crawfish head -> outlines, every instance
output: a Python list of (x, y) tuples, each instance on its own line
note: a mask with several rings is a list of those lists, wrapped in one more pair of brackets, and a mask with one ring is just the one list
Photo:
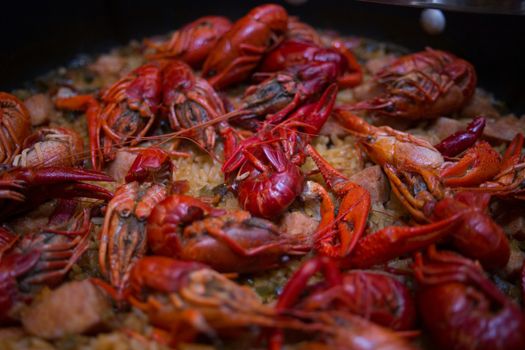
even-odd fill
[(29, 135), (31, 129), (29, 113), (24, 104), (16, 97), (7, 93), (0, 92), (0, 136), (2, 140), (0, 144), (0, 163), (10, 163), (13, 159), (20, 151), (25, 138)]
[(284, 73), (279, 73), (274, 76), (269, 78), (257, 85), (252, 86), (247, 89), (242, 101), (240, 109), (231, 114), (231, 122), (240, 125), (249, 129), (257, 129), (260, 124), (253, 120), (264, 118), (269, 114), (276, 113), (291, 105), (298, 95), (300, 89), (299, 82), (292, 74)]
[(161, 184), (147, 182), (140, 184), (135, 181), (119, 187), (113, 198), (109, 203), (100, 237), (99, 256), (99, 263), (102, 273), (108, 276), (111, 283), (121, 291), (126, 287), (131, 268), (136, 261), (145, 254), (147, 247), (146, 222), (154, 207), (167, 196), (167, 187)]
[(201, 126), (220, 115), (224, 114), (224, 109), (223, 102), (209, 83), (200, 77), (196, 77), (190, 67), (179, 61), (174, 61), (167, 64), (164, 69), (163, 88), (163, 102), (167, 111), (168, 117), (171, 127), (175, 130), (187, 131), (184, 135), (193, 139), (208, 150), (213, 150), (215, 143), (215, 128), (212, 124), (205, 127)]
[(210, 214), (216, 213), (213, 207), (195, 198), (184, 195), (171, 195), (156, 205), (152, 211), (148, 219), (147, 230), (148, 244), (153, 252), (157, 254), (169, 256), (178, 256), (182, 250), (181, 241), (179, 235), (184, 226), (201, 219)]
[(451, 252), (437, 252), (431, 248), (424, 260), (420, 253), (416, 258), (414, 266), (415, 277), (420, 287), (418, 291), (417, 298), (423, 322), (436, 342), (443, 348), (468, 350), (481, 349), (491, 350), (508, 349), (523, 349), (525, 345), (525, 319), (518, 306), (500, 291), (483, 273), (482, 269), (476, 263)]
[(170, 331), (170, 335), (175, 335), (172, 346), (181, 341), (194, 339), (197, 334), (205, 334), (214, 338), (224, 332), (236, 331), (240, 328), (254, 326), (270, 326), (275, 325), (275, 314), (271, 308), (262, 305), (258, 297), (251, 289), (239, 285), (213, 270), (195, 262), (185, 262), (163, 257), (145, 257), (137, 262), (131, 273), (131, 288), (130, 301), (134, 306), (141, 309), (148, 315), (150, 322), (158, 327)]
[(167, 152), (159, 148), (152, 147), (150, 148), (141, 148), (138, 155), (131, 166), (125, 178), (126, 182), (138, 181), (141, 182), (154, 182), (170, 181), (172, 176), (173, 165)]
[[(282, 293), (277, 304), (278, 310), (284, 310), (293, 307), (299, 309), (311, 311), (316, 310), (336, 310), (360, 315), (377, 323), (398, 330), (409, 329), (413, 326), (415, 319), (415, 307), (410, 292), (404, 284), (388, 274), (371, 271), (356, 270), (341, 274), (336, 261), (327, 257), (318, 256), (309, 260), (300, 267), (289, 280)], [(321, 270), (324, 275), (324, 280), (316, 284), (307, 286), (310, 279)], [(300, 294), (304, 296), (299, 299)]]
[[(127, 139), (131, 139), (133, 144), (138, 142), (149, 130), (155, 120), (155, 116), (160, 106), (162, 89), (161, 85), (162, 72), (160, 63), (154, 62), (139, 67), (106, 90), (102, 96), (103, 106), (98, 114), (88, 121), (88, 125), (91, 134), (99, 134), (101, 126), (106, 137), (105, 142), (105, 152), (108, 157), (113, 142), (121, 142)], [(101, 148), (99, 137), (90, 140), (92, 148)]]
[(466, 104), (474, 93), (477, 80), (475, 70), (471, 64), (446, 52), (428, 49), (426, 51), (404, 56), (385, 68), (376, 74), (376, 81), (384, 90), (383, 94), (370, 100), (360, 102), (352, 107), (356, 110), (369, 110), (382, 115), (405, 118), (413, 120), (435, 118), (441, 115), (446, 115), (458, 110)]
[(199, 68), (217, 42), (231, 27), (231, 23), (229, 19), (219, 16), (204, 16), (188, 24), (173, 34), (169, 40), (158, 45), (146, 41), (146, 45), (155, 47), (159, 53), (154, 55), (150, 55), (149, 58), (154, 58), (175, 57), (190, 65), (195, 68)]
[(461, 223), (451, 235), (452, 243), (456, 249), (470, 258), (478, 260), (487, 268), (503, 268), (507, 263), (510, 256), (510, 248), (508, 239), (502, 229), (491, 217), (488, 211), (488, 206), (490, 199), (490, 195), (485, 193), (473, 192), (459, 192), (453, 197), (448, 197), (436, 203), (432, 214), (435, 219), (443, 219), (459, 213), (463, 216)]
[(13, 165), (27, 167), (54, 166), (75, 166), (82, 162), (83, 146), (83, 140), (74, 130), (66, 128), (42, 128), (25, 139), (24, 144), (24, 150), (14, 158)]
[(254, 157), (266, 158), (266, 162), (261, 160), (259, 164), (247, 163), (240, 168), (238, 177), (234, 181), (234, 186), (238, 194), (239, 203), (243, 209), (247, 210), (253, 215), (266, 218), (275, 218), (285, 211), (302, 191), (304, 184), (304, 176), (299, 167), (286, 157), (282, 151), (269, 145), (262, 145), (259, 150), (255, 150)]

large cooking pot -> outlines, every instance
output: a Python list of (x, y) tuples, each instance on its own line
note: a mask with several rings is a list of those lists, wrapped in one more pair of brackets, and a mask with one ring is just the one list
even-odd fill
[[(11, 1), (2, 4), (0, 56), (0, 89), (5, 90), (22, 87), (36, 76), (60, 65), (65, 65), (80, 54), (100, 53), (116, 45), (124, 45), (131, 39), (169, 32), (200, 16), (208, 14), (221, 14), (235, 19), (240, 17), (250, 9), (263, 1), (222, 1), (96, 0), (80, 2), (58, 0), (33, 2)], [(446, 12), (447, 27), (441, 35), (433, 36), (425, 33), (418, 24), (421, 9), (353, 1), (311, 0), (301, 5), (292, 5), (282, 2), (291, 13), (318, 27), (335, 29), (345, 34), (360, 35), (400, 44), (412, 50), (420, 50), (427, 46), (448, 50), (472, 62), (477, 69), (480, 85), (507, 103), (510, 111), (525, 113), (525, 39), (525, 17), (516, 15), (506, 15)]]

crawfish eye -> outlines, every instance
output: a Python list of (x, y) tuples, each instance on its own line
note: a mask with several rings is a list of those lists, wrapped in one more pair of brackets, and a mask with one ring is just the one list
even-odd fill
[(210, 77), (215, 76), (217, 73), (218, 72), (214, 69), (212, 69), (207, 72), (207, 76)]

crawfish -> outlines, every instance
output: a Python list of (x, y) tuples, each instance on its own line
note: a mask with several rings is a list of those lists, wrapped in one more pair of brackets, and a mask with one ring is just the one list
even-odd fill
[(34, 208), (50, 199), (57, 198), (66, 198), (82, 197), (107, 200), (112, 196), (111, 192), (99, 186), (82, 182), (83, 181), (102, 181), (107, 182), (112, 181), (112, 178), (102, 173), (96, 171), (66, 167), (43, 167), (37, 168), (8, 166), (0, 172), (0, 220)]
[(257, 133), (250, 138), (238, 142), (230, 128), (226, 138), (225, 159), (222, 169), (225, 175), (226, 181), (230, 183), (238, 197), (241, 207), (254, 215), (269, 218), (273, 218), (283, 213), (302, 191), (304, 180), (304, 175), (299, 167), (305, 162), (304, 146), (308, 144), (312, 136), (317, 134), (330, 114), (337, 94), (337, 88), (334, 83), (325, 92), (319, 101), (302, 106), (291, 115), (288, 120), (281, 125), (274, 126), (267, 124)]
[(146, 46), (153, 48), (157, 53), (147, 56), (148, 59), (171, 58), (176, 58), (188, 64), (194, 68), (199, 68), (207, 57), (215, 45), (222, 36), (231, 29), (232, 24), (229, 19), (219, 16), (204, 16), (186, 25), (179, 30), (173, 33), (169, 40), (159, 43), (154, 43), (150, 41), (145, 41)]
[(366, 110), (382, 115), (409, 119), (413, 120), (428, 119), (450, 114), (462, 108), (474, 94), (477, 80), (475, 69), (470, 63), (447, 52), (427, 48), (425, 51), (403, 56), (377, 73), (374, 78), (374, 82), (382, 91), (378, 97), (359, 102), (349, 107), (352, 110)]
[[(450, 167), (444, 167), (444, 161), (439, 151), (427, 142), (411, 135), (385, 127), (374, 127), (348, 112), (338, 110), (336, 115), (350, 130), (359, 132), (359, 143), (374, 162), (382, 166), (389, 180), (395, 195), (416, 220), (424, 222), (442, 220), (458, 214), (461, 218), (455, 232), (451, 232), (450, 237), (454, 247), (469, 257), (481, 259), (483, 264), (489, 268), (504, 266), (509, 258), (508, 241), (497, 224), (493, 220), (487, 211), (489, 197), (484, 199), (472, 194), (454, 196), (443, 186), (454, 182), (476, 184), (494, 175), (494, 167), (498, 168), (499, 154), (487, 151), (488, 144), (482, 142), (467, 150), (466, 154), (455, 164)], [(426, 245), (433, 243), (445, 236), (429, 237)], [(475, 239), (477, 244), (466, 243)], [(447, 207), (456, 208), (448, 211)], [(479, 249), (472, 249), (475, 245)]]
[(124, 297), (136, 308), (146, 313), (151, 323), (167, 332), (172, 346), (195, 339), (196, 335), (203, 334), (216, 341), (219, 336), (237, 336), (240, 330), (255, 326), (260, 327), (307, 326), (278, 316), (274, 309), (261, 303), (259, 298), (251, 288), (239, 285), (217, 272), (200, 263), (191, 261), (185, 262), (166, 257), (152, 256), (139, 259), (131, 270), (129, 288), (123, 293), (116, 293), (114, 289), (99, 281), (94, 282), (102, 287), (118, 300)]
[(420, 221), (429, 221), (424, 212), (425, 205), (443, 199), (447, 191), (445, 186), (472, 185), (478, 185), (493, 177), (499, 170), (501, 161), (499, 155), (485, 141), (480, 141), (466, 151), (465, 155), (457, 162), (448, 165), (439, 151), (427, 141), (404, 132), (398, 131), (386, 126), (378, 127), (373, 126), (349, 112), (341, 109), (336, 109), (334, 114), (344, 127), (357, 136), (359, 144), (373, 162), (381, 166), (388, 177), (394, 193), (413, 217)]
[(263, 271), (278, 265), (284, 255), (301, 255), (306, 253), (310, 247), (306, 237), (289, 235), (280, 232), (274, 224), (269, 221), (251, 216), (247, 211), (235, 211), (227, 212), (212, 207), (195, 198), (184, 195), (171, 195), (161, 202), (154, 208), (148, 220), (147, 233), (149, 246), (155, 254), (173, 257), (180, 259), (204, 263), (219, 271), (244, 273), (248, 272)]
[(99, 263), (102, 274), (108, 277), (110, 283), (120, 291), (126, 287), (133, 264), (145, 254), (147, 247), (147, 241), (145, 229), (146, 221), (155, 207), (160, 202), (169, 194), (173, 168), (171, 160), (166, 152), (157, 148), (146, 148), (140, 150), (139, 154), (130, 168), (126, 177), (127, 183), (117, 189), (114, 196), (108, 204), (102, 229), (100, 234), (99, 257)]
[[(10, 321), (13, 316), (13, 306), (19, 301), (27, 299), (21, 291), (29, 291), (31, 287), (40, 285), (55, 286), (60, 283), (72, 267), (88, 248), (88, 239), (91, 226), (89, 209), (84, 209), (79, 216), (75, 214), (77, 203), (72, 201), (64, 201), (57, 206), (46, 227), (36, 232), (17, 239), (0, 259), (0, 323)], [(58, 230), (65, 227), (67, 230)]]
[(73, 129), (57, 127), (55, 128), (42, 128), (25, 139), (24, 144), (24, 149), (13, 159), (13, 166), (27, 167), (56, 166), (71, 167), (78, 165), (83, 161), (83, 142), (81, 137)]
[(508, 350), (525, 348), (525, 318), (517, 305), (506, 297), (484, 274), (479, 265), (455, 253), (443, 251), (439, 252), (432, 247), (424, 258), (420, 253), (416, 256), (414, 267), (415, 276), (419, 286), (417, 294), (417, 299), (423, 322), (434, 340), (442, 348), (457, 350), (496, 350), (503, 349)]
[(13, 159), (21, 150), (24, 139), (30, 134), (31, 126), (29, 113), (23, 102), (11, 94), (0, 92), (0, 163), (11, 163)]
[(262, 119), (271, 124), (275, 124), (293, 116), (304, 104), (313, 103), (319, 95), (333, 89), (332, 84), (337, 77), (339, 69), (334, 62), (310, 62), (298, 65), (292, 65), (288, 69), (272, 73), (261, 73), (266, 79), (260, 83), (247, 88), (238, 109), (225, 115), (230, 121), (248, 129), (255, 130), (260, 129), (260, 123), (258, 119)]
[[(407, 330), (413, 327), (415, 323), (415, 306), (410, 292), (406, 286), (391, 275), (379, 271), (355, 270), (341, 273), (336, 261), (328, 257), (318, 256), (307, 261), (290, 277), (279, 298), (276, 308), (281, 311), (294, 307), (305, 310), (332, 310), (347, 311), (365, 318), (386, 327), (396, 330)], [(306, 286), (309, 280), (319, 271), (323, 272), (325, 280), (312, 286)], [(299, 298), (302, 294), (305, 297)]]
[(245, 16), (236, 22), (233, 26), (215, 45), (204, 63), (202, 76), (207, 79), (213, 87), (221, 89), (233, 84), (240, 83), (249, 77), (260, 61), (263, 55), (281, 41), (285, 34), (287, 28), (288, 16), (285, 9), (278, 5), (269, 4), (259, 6), (253, 9)]
[[(362, 70), (352, 53), (343, 45), (338, 43), (335, 48), (326, 48), (309, 42), (286, 40), (266, 55), (260, 66), (259, 71), (264, 72), (273, 72), (291, 70), (293, 71), (295, 66), (302, 66), (306, 64), (321, 64), (325, 65), (330, 63), (333, 67), (334, 74), (333, 79), (337, 79), (338, 83), (340, 87), (353, 87), (361, 83), (362, 79)], [(324, 67), (325, 71), (330, 71), (330, 70)]]
[(165, 66), (163, 70), (163, 81), (162, 85), (163, 97), (163, 105), (167, 112), (171, 128), (177, 131), (182, 130), (189, 129), (188, 133), (184, 135), (193, 139), (201, 146), (208, 151), (212, 151), (215, 145), (216, 137), (215, 127), (212, 125), (202, 128), (195, 129), (194, 127), (216, 118), (225, 113), (223, 103), (220, 98), (211, 86), (205, 79), (195, 76), (191, 68), (181, 61), (172, 61)]
[(56, 104), (58, 108), (73, 110), (85, 110), (88, 123), (88, 130), (92, 165), (95, 169), (99, 169), (104, 161), (113, 157), (113, 147), (128, 142), (133, 145), (141, 141), (150, 129), (156, 119), (156, 115), (161, 105), (162, 94), (162, 64), (158, 62), (150, 62), (139, 67), (106, 89), (101, 98), (101, 106), (93, 96), (82, 95), (66, 98), (57, 99)]

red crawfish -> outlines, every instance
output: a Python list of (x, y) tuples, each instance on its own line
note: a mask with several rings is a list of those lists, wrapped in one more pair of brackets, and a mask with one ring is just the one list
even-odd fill
[(57, 127), (53, 128), (42, 128), (25, 139), (24, 144), (24, 148), (14, 159), (12, 163), (15, 166), (28, 167), (57, 166), (72, 167), (80, 164), (83, 160), (83, 139), (73, 130), (68, 128)]
[(37, 168), (25, 167), (16, 167), (8, 166), (0, 170), (0, 220), (23, 212), (34, 208), (50, 199), (61, 198), (76, 198), (81, 197), (108, 200), (112, 196), (111, 192), (99, 186), (83, 182), (84, 181), (98, 181), (107, 182), (112, 181), (112, 178), (100, 172), (89, 170), (67, 167), (41, 167)]
[(268, 123), (252, 137), (239, 141), (232, 132), (226, 136), (225, 151), (225, 161), (222, 168), (226, 180), (237, 195), (241, 207), (257, 217), (274, 218), (284, 212), (302, 191), (304, 183), (304, 176), (300, 168), (306, 157), (304, 150), (306, 144), (310, 142), (312, 136), (317, 134), (331, 113), (337, 92), (337, 87), (333, 83), (325, 92), (319, 101), (307, 104), (293, 112), (288, 120), (281, 124), (274, 126)]
[(436, 203), (432, 210), (432, 219), (439, 220), (460, 213), (462, 214), (462, 223), (449, 237), (453, 247), (463, 254), (472, 259), (479, 260), (486, 269), (495, 269), (504, 267), (508, 262), (510, 255), (510, 248), (509, 241), (503, 230), (491, 217), (489, 211), (490, 194), (475, 192), (456, 192), (453, 197), (447, 197)]
[(195, 68), (199, 68), (207, 57), (215, 45), (222, 36), (231, 29), (232, 24), (229, 19), (219, 16), (204, 16), (186, 25), (172, 34), (169, 40), (163, 42), (157, 43), (148, 40), (144, 42), (147, 46), (154, 49), (157, 53), (147, 56), (148, 59), (170, 58), (176, 58), (186, 63)]
[[(334, 349), (343, 350), (413, 350), (417, 349), (400, 335), (365, 319), (347, 312), (335, 310), (328, 311), (305, 312), (293, 311), (294, 316), (302, 321), (311, 325), (305, 334), (308, 340), (300, 343), (293, 344), (293, 349), (302, 350), (330, 350)], [(281, 336), (272, 338), (268, 348), (271, 350), (280, 350), (282, 344), (285, 339)]]
[[(358, 134), (360, 145), (374, 162), (382, 166), (389, 180), (394, 193), (414, 219), (423, 222), (442, 220), (457, 215), (461, 216), (460, 223), (448, 237), (457, 249), (469, 257), (480, 260), (486, 268), (503, 267), (509, 258), (508, 240), (501, 229), (490, 216), (487, 209), (490, 196), (486, 197), (472, 193), (454, 195), (443, 186), (455, 183), (481, 183), (484, 179), (494, 177), (494, 168), (499, 171), (499, 156), (487, 143), (479, 142), (473, 147), (468, 149), (463, 157), (450, 167), (444, 167), (444, 161), (440, 153), (429, 143), (412, 135), (384, 127), (374, 127), (348, 112), (337, 110), (335, 115), (342, 121), (344, 126)], [(426, 241), (427, 245), (442, 240), (445, 236), (436, 236)], [(456, 172), (454, 177), (452, 169)]]
[(445, 197), (446, 190), (445, 186), (457, 186), (478, 185), (494, 177), (500, 169), (501, 158), (497, 152), (493, 150), (489, 144), (483, 141), (478, 142), (472, 147), (467, 149), (466, 153), (455, 163), (445, 163), (443, 157), (439, 151), (427, 141), (404, 132), (398, 131), (386, 126), (378, 127), (369, 124), (349, 111), (335, 108), (334, 115), (347, 130), (358, 137), (358, 143), (372, 161), (381, 166), (385, 172), (396, 196), (415, 219), (419, 221), (428, 221), (424, 207), (429, 203), (437, 201)]
[(417, 294), (417, 299), (422, 320), (436, 344), (441, 348), (456, 350), (508, 350), (525, 348), (525, 319), (519, 307), (509, 299), (487, 278), (478, 264), (455, 253), (443, 251), (439, 252), (432, 247), (424, 258), (420, 253), (416, 257), (414, 265), (414, 273), (419, 286)]
[(156, 119), (156, 114), (160, 107), (162, 95), (161, 90), (162, 78), (161, 74), (162, 66), (160, 62), (152, 62), (143, 65), (128, 74), (105, 90), (101, 96), (101, 105), (92, 97), (83, 95), (60, 99), (55, 102), (58, 108), (74, 110), (85, 110), (88, 123), (88, 129), (92, 163), (95, 169), (100, 169), (101, 165), (105, 159), (111, 159), (114, 146), (122, 146), (126, 141), (130, 145), (138, 144), (148, 132)]
[(285, 255), (304, 255), (310, 248), (307, 237), (300, 235), (290, 235), (280, 232), (276, 226), (269, 221), (251, 216), (247, 211), (226, 211), (214, 208), (198, 199), (184, 195), (171, 195), (161, 202), (154, 208), (148, 220), (147, 230), (148, 244), (154, 254), (174, 257), (179, 259), (204, 263), (221, 272), (236, 272), (240, 273), (262, 271), (277, 266)]
[(474, 93), (477, 81), (475, 69), (470, 63), (447, 52), (429, 49), (424, 51), (404, 56), (379, 71), (374, 78), (374, 82), (382, 91), (378, 97), (359, 102), (349, 107), (352, 110), (366, 110), (382, 115), (415, 120), (436, 118), (440, 116), (450, 114), (460, 109), (467, 103)]
[[(416, 251), (445, 238), (457, 227), (461, 224), (461, 214), (456, 214), (430, 224), (412, 227), (408, 226), (389, 226), (375, 232), (369, 233), (365, 231), (369, 205), (364, 189), (359, 189), (352, 194), (352, 190), (356, 189), (355, 184), (343, 182), (350, 190), (344, 197), (337, 216), (334, 205), (326, 190), (316, 183), (307, 182), (306, 196), (311, 196), (315, 195), (321, 197), (321, 220), (315, 233), (313, 246), (320, 254), (335, 257), (342, 268), (356, 268), (365, 269), (379, 264), (383, 264), (391, 260)], [(333, 178), (327, 177), (328, 181)]]
[(130, 168), (126, 177), (127, 183), (117, 189), (113, 198), (108, 204), (102, 229), (100, 233), (99, 258), (99, 263), (102, 274), (108, 278), (111, 284), (120, 291), (126, 288), (130, 271), (134, 263), (144, 255), (147, 249), (146, 222), (152, 211), (169, 193), (171, 184), (173, 167), (169, 155), (163, 150), (156, 148), (140, 149), (139, 154)]
[[(307, 310), (334, 310), (345, 311), (365, 318), (386, 327), (396, 330), (407, 330), (414, 327), (416, 314), (413, 298), (408, 288), (400, 281), (391, 275), (381, 271), (365, 270), (353, 270), (341, 273), (336, 261), (328, 257), (317, 256), (307, 261), (291, 276), (280, 295), (276, 306), (277, 310), (282, 311), (292, 308)], [(308, 287), (309, 280), (319, 272), (323, 272), (324, 280)]]
[(307, 64), (317, 64), (321, 65), (332, 64), (334, 67), (334, 75), (333, 79), (337, 79), (338, 85), (346, 88), (353, 87), (361, 83), (363, 74), (360, 66), (351, 52), (343, 45), (338, 43), (334, 48), (325, 48), (316, 44), (302, 41), (298, 41), (286, 40), (265, 56), (258, 70), (261, 72), (275, 72), (289, 69), (293, 70), (295, 66), (301, 66)]
[(211, 86), (206, 80), (196, 76), (188, 65), (180, 61), (173, 61), (168, 63), (163, 70), (163, 81), (162, 85), (163, 97), (163, 107), (167, 113), (171, 128), (176, 131), (189, 129), (188, 133), (182, 134), (196, 141), (200, 146), (209, 151), (213, 151), (217, 137), (214, 124), (201, 128), (194, 128), (194, 127), (212, 120), (225, 113), (223, 102)]
[(11, 163), (14, 157), (21, 151), (24, 139), (30, 134), (31, 128), (29, 113), (23, 102), (11, 94), (0, 92), (0, 163)]
[(88, 248), (88, 239), (91, 226), (89, 209), (85, 209), (76, 215), (77, 202), (73, 201), (62, 201), (56, 208), (45, 228), (21, 238), (14, 236), (15, 240), (0, 258), (0, 324), (11, 321), (14, 316), (13, 306), (17, 303), (31, 297), (26, 293), (41, 285), (54, 286), (60, 283), (73, 266)]
[(306, 145), (306, 152), (316, 164), (329, 187), (341, 200), (336, 216), (335, 206), (327, 191), (320, 185), (314, 182), (307, 182), (307, 189), (303, 195), (307, 197), (319, 197), (321, 200), (321, 220), (315, 234), (315, 247), (317, 251), (325, 255), (337, 257), (345, 257), (352, 251), (363, 234), (366, 228), (366, 224), (371, 205), (371, 200), (369, 192), (362, 187), (348, 180), (348, 178), (333, 168), (311, 145)]
[(269, 123), (274, 124), (281, 122), (292, 115), (305, 104), (312, 103), (319, 99), (319, 95), (323, 94), (330, 90), (340, 71), (337, 65), (332, 62), (310, 62), (305, 64), (292, 65), (285, 70), (272, 73), (261, 73), (266, 79), (260, 83), (247, 88), (238, 109), (225, 115), (230, 122), (251, 130), (258, 130), (260, 126), (260, 118)]
[(102, 287), (118, 300), (125, 298), (134, 307), (145, 312), (151, 323), (165, 332), (171, 346), (194, 340), (199, 335), (206, 335), (209, 339), (217, 341), (219, 337), (237, 337), (242, 330), (246, 334), (247, 328), (255, 329), (260, 328), (294, 326), (307, 328), (309, 326), (287, 318), (279, 317), (272, 307), (262, 304), (253, 290), (245, 286), (240, 286), (223, 275), (198, 262), (177, 260), (167, 257), (152, 256), (139, 259), (131, 270), (129, 287), (122, 293), (117, 293), (113, 288), (98, 280), (94, 282)]
[(233, 84), (239, 83), (247, 79), (259, 63), (263, 55), (281, 41), (285, 34), (287, 28), (288, 16), (285, 9), (279, 5), (267, 4), (252, 9), (247, 15), (235, 22), (233, 26), (217, 43), (212, 49), (203, 66), (203, 77), (207, 79), (213, 87), (221, 89)]

